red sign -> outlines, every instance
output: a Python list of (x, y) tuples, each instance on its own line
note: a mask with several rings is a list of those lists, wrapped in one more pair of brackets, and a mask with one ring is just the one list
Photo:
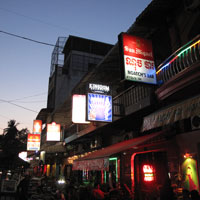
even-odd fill
[(150, 40), (148, 40), (134, 36), (126, 34), (123, 33), (121, 37), (122, 41), (123, 54), (124, 74), (124, 78), (127, 80), (156, 84), (156, 70), (155, 70), (153, 54), (152, 48), (152, 44)]
[(27, 143), (27, 151), (39, 151), (40, 149), (40, 134), (28, 134)]
[(155, 173), (154, 169), (152, 165), (143, 165), (143, 169), (144, 179), (145, 182), (150, 182), (155, 180)]
[(33, 134), (41, 134), (42, 130), (42, 120), (34, 120), (33, 125)]

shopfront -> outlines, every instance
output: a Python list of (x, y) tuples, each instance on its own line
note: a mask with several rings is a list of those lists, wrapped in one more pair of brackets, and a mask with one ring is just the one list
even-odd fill
[(200, 170), (199, 172), (200, 167), (199, 163), (200, 159), (200, 140), (199, 136), (200, 130), (193, 130), (195, 131), (185, 133), (177, 136), (176, 135), (178, 144), (180, 147), (180, 153), (181, 161), (180, 165), (181, 175), (182, 187), (185, 189), (190, 190), (188, 191), (196, 190), (200, 191), (199, 186), (199, 180)]
[(150, 151), (148, 152), (142, 152), (134, 153), (132, 156), (131, 163), (133, 176), (132, 177), (132, 186), (134, 191), (134, 195), (137, 199), (142, 200), (147, 198), (151, 199), (155, 199), (159, 197), (162, 189), (165, 187), (165, 189), (169, 191), (170, 183), (170, 178), (168, 166), (167, 152), (165, 151)]
[[(168, 176), (171, 180), (171, 184), (174, 188), (175, 194), (179, 195), (183, 189), (187, 189), (189, 191), (195, 190), (199, 191), (200, 164), (200, 140), (199, 136), (200, 130), (198, 126), (200, 121), (196, 124), (196, 121), (192, 120), (199, 116), (200, 110), (200, 96), (198, 95), (167, 107), (160, 110), (145, 117), (143, 123), (142, 132), (152, 130), (159, 127), (162, 127), (162, 129), (168, 129), (168, 134), (170, 139), (174, 140), (174, 153), (171, 153), (171, 158), (169, 155), (170, 147), (166, 148), (167, 154), (167, 162), (169, 172)], [(176, 159), (172, 159), (172, 157), (176, 157)], [(156, 172), (154, 177), (157, 177)], [(167, 170), (167, 168), (164, 169)]]
[[(124, 171), (125, 165), (129, 165), (128, 166), (130, 170), (128, 170), (128, 177), (130, 183), (131, 181), (131, 157), (127, 155), (127, 156), (124, 153), (127, 149), (131, 149), (135, 148), (145, 142), (161, 134), (162, 133), (156, 133), (148, 135), (147, 135), (117, 143), (102, 149), (93, 152), (87, 156), (84, 157), (76, 160), (74, 160), (72, 169), (78, 171), (82, 171), (83, 180), (85, 181), (89, 181), (91, 180), (91, 176), (95, 173), (98, 178), (98, 182), (101, 183), (108, 183), (109, 185), (114, 187), (120, 184), (124, 184), (124, 180), (126, 180), (122, 177), (125, 176)], [(131, 185), (127, 184), (130, 189), (131, 191)], [(128, 161), (124, 159), (126, 156), (128, 160)], [(122, 157), (123, 156), (123, 159), (121, 159)]]

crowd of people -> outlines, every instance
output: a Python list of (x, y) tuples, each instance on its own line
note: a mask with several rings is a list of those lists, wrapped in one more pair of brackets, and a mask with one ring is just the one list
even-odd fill
[(30, 187), (32, 187), (31, 182), (32, 178), (30, 176), (26, 175), (20, 182), (18, 185), (17, 190), (17, 199), (20, 200), (31, 200), (39, 198), (41, 199), (58, 200), (97, 200), (101, 199), (108, 200), (127, 200), (132, 199), (130, 191), (126, 188), (128, 187), (124, 185), (120, 187), (115, 186), (111, 188), (108, 184), (91, 183), (83, 184), (79, 184), (72, 179), (72, 180), (67, 179), (65, 183), (61, 184), (59, 184), (57, 180), (55, 178), (47, 177), (43, 177), (40, 182), (39, 180), (38, 182), (37, 189), (33, 191), (35, 192), (30, 192)]
[[(40, 181), (38, 181), (34, 191), (33, 190), (34, 186), (32, 182), (34, 179), (28, 175), (25, 175), (18, 184), (16, 194), (16, 200), (32, 200), (36, 199), (53, 200), (101, 200), (99, 199), (106, 200), (131, 200), (135, 199), (132, 192), (126, 184), (116, 185), (117, 184), (110, 185), (109, 183), (105, 183), (101, 184), (98, 182), (79, 183), (74, 179), (66, 179), (64, 183), (59, 183), (55, 178), (46, 176), (36, 179)], [(173, 190), (165, 189), (168, 187), (163, 187), (164, 190), (160, 189), (160, 193), (157, 197), (146, 194), (143, 198), (143, 200), (200, 200), (200, 196), (197, 190), (188, 191), (190, 190), (184, 189), (182, 190), (182, 194), (179, 196), (173, 195)]]

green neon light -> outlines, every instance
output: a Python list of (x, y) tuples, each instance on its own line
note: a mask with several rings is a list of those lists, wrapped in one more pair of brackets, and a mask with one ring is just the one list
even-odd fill
[(158, 74), (166, 67), (170, 64), (185, 52), (188, 52), (186, 51), (191, 50), (192, 46), (193, 47), (199, 43), (200, 43), (200, 40), (198, 40), (198, 41), (189, 46), (181, 51), (181, 52), (176, 55), (178, 56), (176, 56), (171, 60), (159, 69), (156, 73), (157, 74)]
[(114, 158), (109, 158), (109, 161), (117, 160), (117, 157), (112, 157)]
[(112, 157), (114, 158), (109, 158), (109, 161), (111, 161), (115, 160), (116, 168), (116, 182), (118, 182), (118, 168), (117, 157)]

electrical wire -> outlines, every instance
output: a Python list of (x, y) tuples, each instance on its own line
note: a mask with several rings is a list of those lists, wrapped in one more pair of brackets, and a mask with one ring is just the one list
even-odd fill
[(4, 31), (0, 30), (1, 33), (9, 35), (15, 37), (26, 40), (40, 44), (54, 47), (58, 47), (59, 49), (59, 46), (44, 42), (38, 41), (33, 39), (18, 35)]
[(14, 102), (21, 103), (26, 103), (24, 104), (28, 103), (26, 104), (31, 103), (39, 103), (46, 102), (46, 100), (39, 100), (41, 101), (37, 100), (39, 101), (16, 101)]
[(34, 21), (50, 26), (64, 30), (65, 30), (77, 33), (77, 34), (81, 34), (81, 33), (74, 30), (72, 30), (68, 28), (60, 26), (47, 22), (43, 21), (43, 20), (27, 16), (18, 12), (13, 11), (5, 8), (0, 7), (1, 10), (17, 15), (28, 19)]
[(11, 104), (12, 105), (19, 107), (32, 112), (37, 113), (39, 113), (37, 111), (27, 108), (23, 106), (18, 105), (14, 103), (9, 102), (11, 101), (5, 101), (7, 100), (0, 99), (0, 101)]
[[(24, 97), (11, 100), (5, 100), (3, 101), (13, 102), (26, 99), (29, 98), (36, 97), (37, 96), (41, 96), (48, 93), (45, 92), (44, 93), (40, 93), (33, 95)], [(1, 102), (0, 101), (0, 103), (1, 103)], [(22, 102), (21, 101), (21, 103), (22, 103)]]

